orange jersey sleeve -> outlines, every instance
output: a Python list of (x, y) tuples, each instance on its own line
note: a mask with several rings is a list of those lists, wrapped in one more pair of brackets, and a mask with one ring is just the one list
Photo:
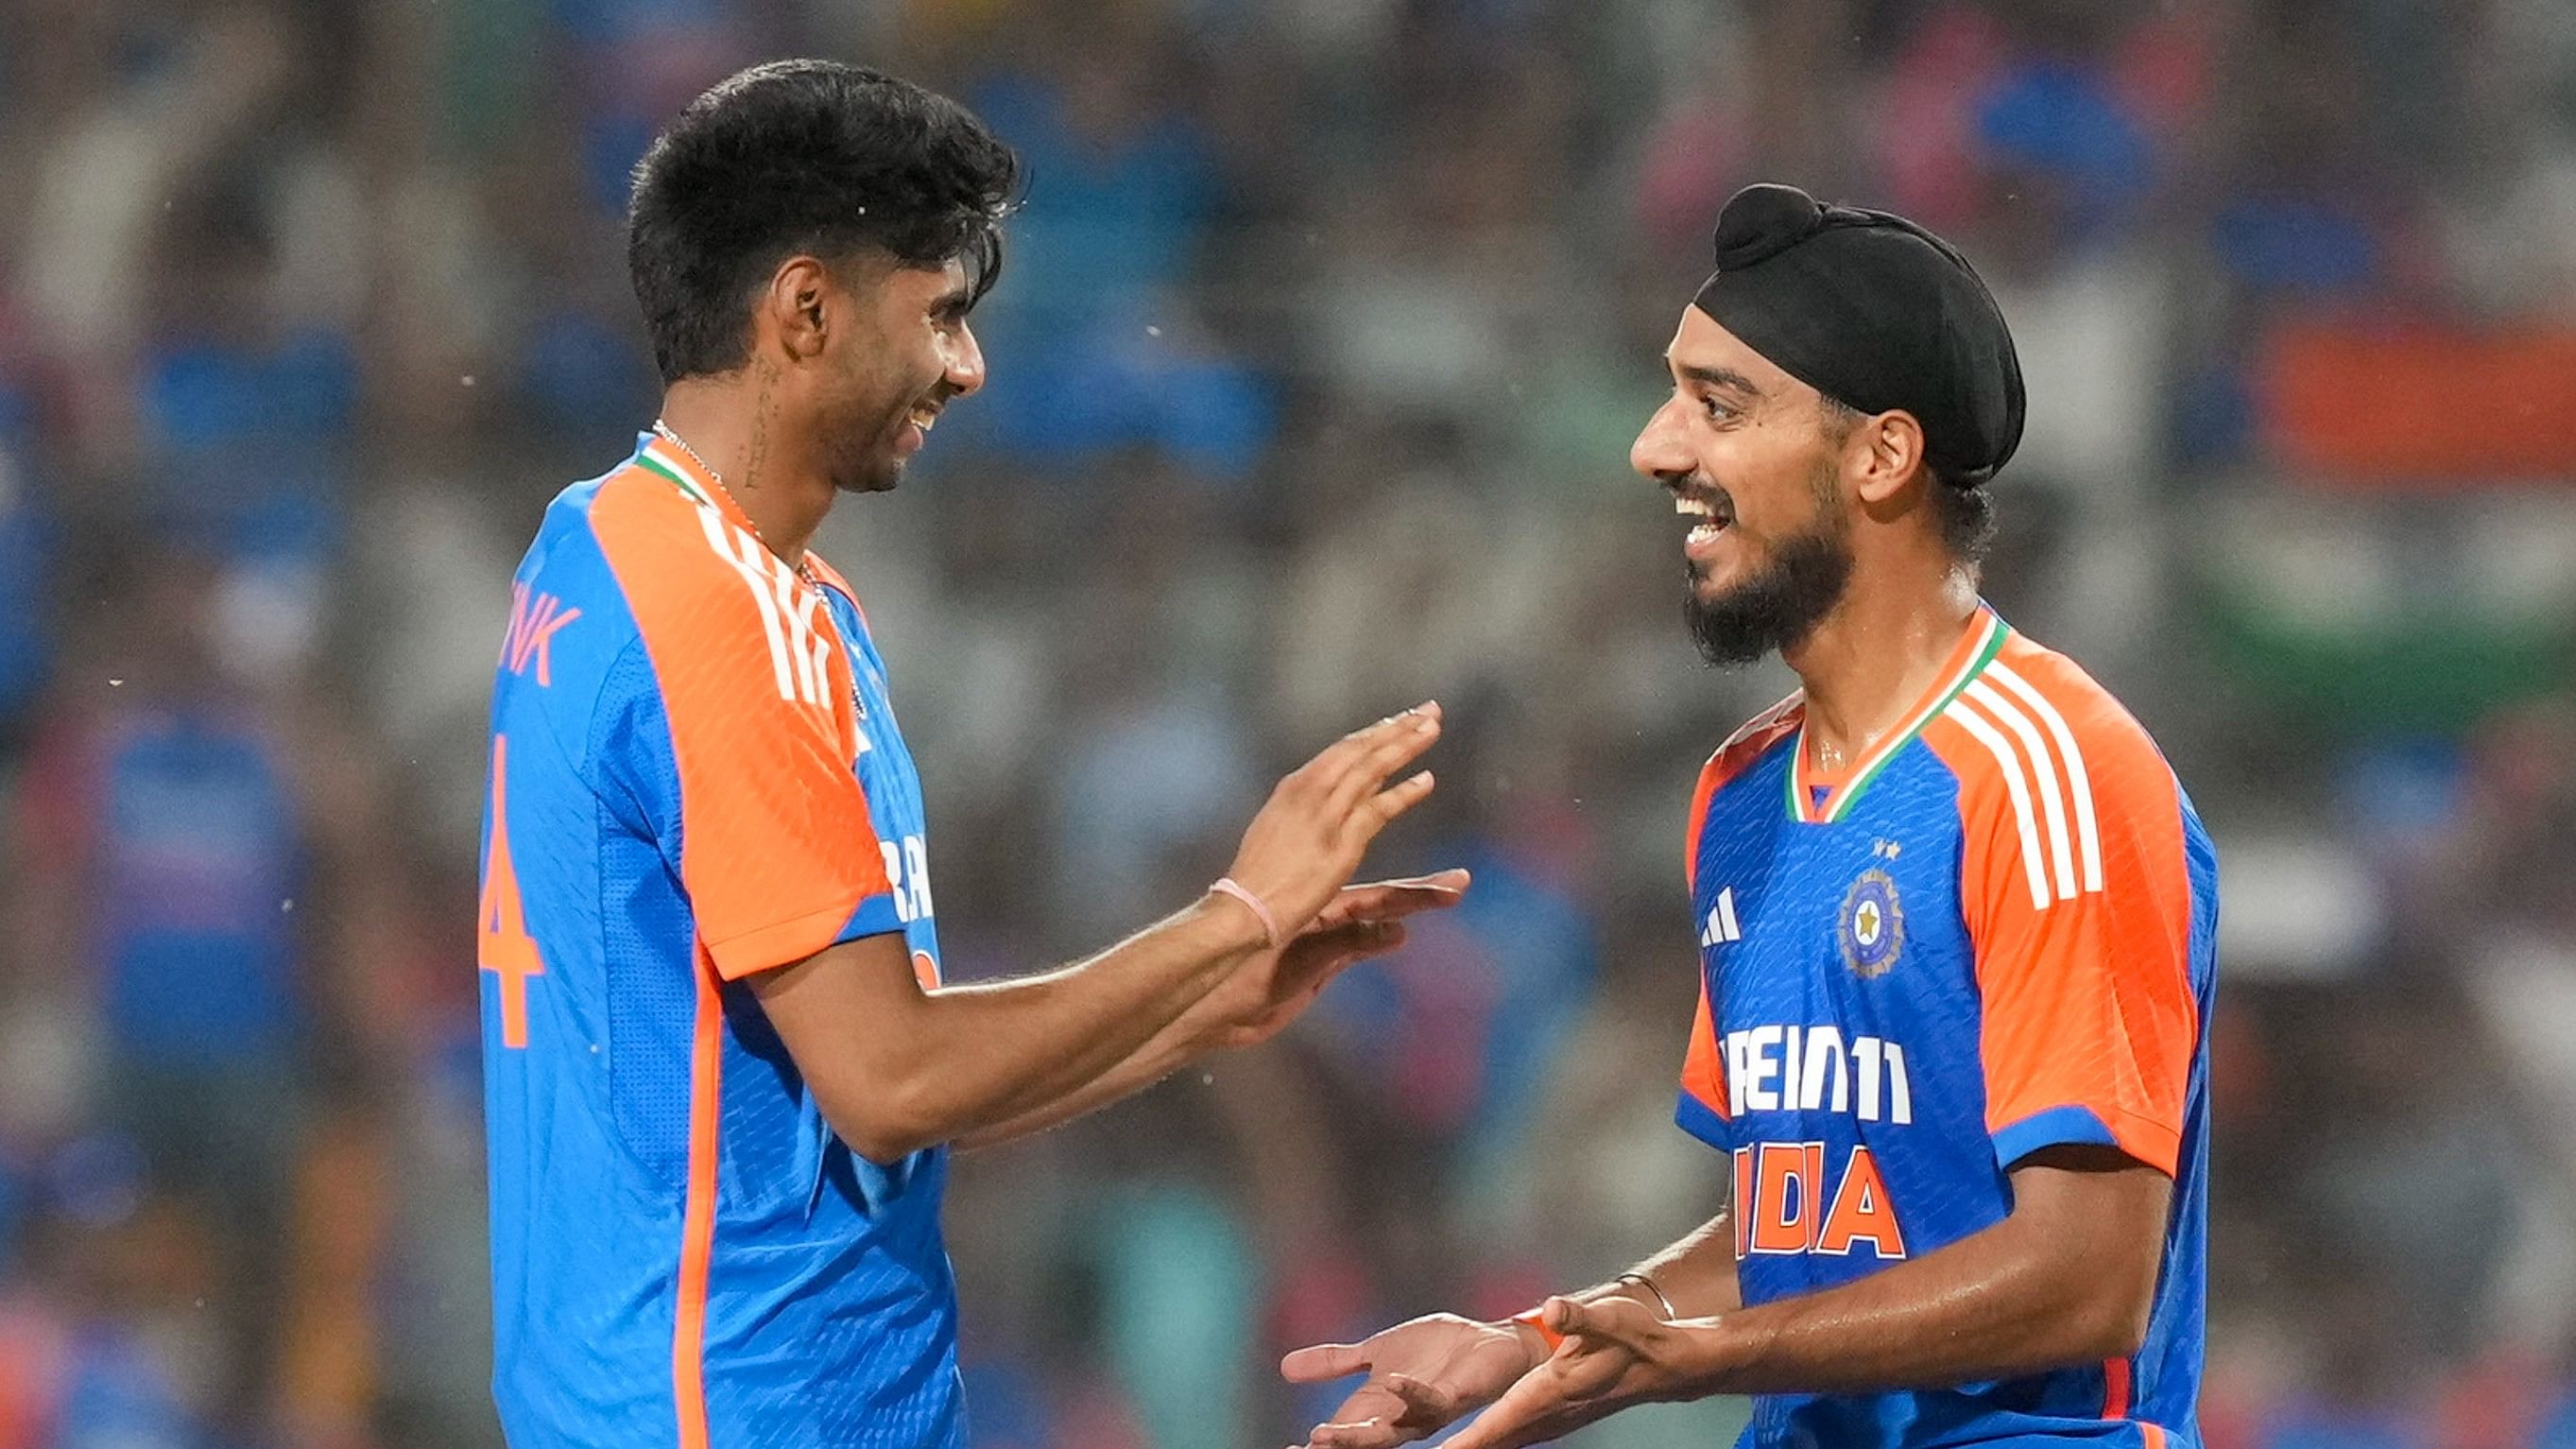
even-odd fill
[(1721, 1120), (1729, 1116), (1723, 1059), (1716, 1039), (1709, 997), (1703, 980), (1681, 1074), (1681, 1090), (1685, 1096)]
[(859, 742), (850, 665), (823, 601), (745, 529), (648, 472), (638, 468), (602, 484), (589, 512), (593, 530), (635, 617), (669, 724), (679, 783), (679, 869), (701, 939), (720, 974), (729, 980), (795, 962), (851, 935), (865, 905), (892, 892), (863, 788), (855, 771)]
[(2071, 662), (2016, 637), (1923, 735), (1959, 778), (1962, 825), (1961, 904), (1976, 964), (1988, 1128), (2003, 1166), (2041, 1147), (2074, 1141), (2106, 1144), (2169, 1175), (2176, 1171), (2190, 1074), (2199, 1034), (2190, 963), (2192, 907), (2181, 792), (2169, 768), (2141, 727)]

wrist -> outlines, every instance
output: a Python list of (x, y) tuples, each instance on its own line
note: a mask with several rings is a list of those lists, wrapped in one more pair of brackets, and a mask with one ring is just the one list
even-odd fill
[(1287, 936), (1283, 933), (1280, 919), (1264, 896), (1229, 875), (1215, 880), (1207, 889), (1213, 895), (1223, 897), (1239, 905), (1259, 923), (1262, 929), (1262, 943), (1265, 948), (1275, 950), (1286, 944)]
[(1538, 1320), (1539, 1309), (1532, 1309), (1489, 1326), (1495, 1329), (1513, 1334), (1525, 1357), (1525, 1369), (1533, 1369), (1550, 1359), (1561, 1338), (1543, 1327)]
[(1181, 914), (1176, 923), (1189, 932), (1211, 964), (1227, 963), (1268, 950), (1268, 925), (1243, 901), (1211, 888)]
[(1681, 1317), (1670, 1298), (1650, 1276), (1642, 1272), (1632, 1271), (1619, 1275), (1609, 1286), (1609, 1291), (1616, 1292), (1625, 1289), (1628, 1296), (1655, 1311), (1663, 1322), (1672, 1323)]
[(1194, 907), (1193, 914), (1205, 921), (1216, 938), (1219, 953), (1228, 958), (1250, 955), (1272, 948), (1273, 918), (1266, 907), (1239, 886), (1230, 891), (1222, 888), (1231, 878), (1208, 887)]

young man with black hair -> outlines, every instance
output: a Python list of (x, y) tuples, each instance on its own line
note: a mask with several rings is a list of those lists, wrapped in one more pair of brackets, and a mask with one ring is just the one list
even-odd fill
[(1230, 871), (1195, 903), (1087, 961), (1043, 975), (968, 988), (942, 986), (919, 781), (889, 705), (883, 665), (849, 585), (807, 547), (838, 495), (893, 489), (946, 406), (978, 389), (985, 365), (967, 317), (1000, 270), (999, 222), (1017, 184), (1013, 154), (962, 107), (905, 82), (845, 65), (797, 60), (746, 70), (700, 97), (659, 137), (638, 168), (630, 213), (630, 268), (666, 388), (661, 415), (629, 461), (555, 499), (518, 573), (496, 688), (479, 928), (497, 1326), (495, 1396), (514, 1445), (778, 1445), (948, 1449), (964, 1440), (955, 1361), (955, 1294), (937, 1220), (949, 1143), (992, 1143), (1056, 1123), (1146, 1086), (1196, 1056), (1275, 1033), (1345, 964), (1400, 942), (1405, 914), (1455, 901), (1465, 874), (1346, 887), (1370, 839), (1432, 788), (1427, 771), (1386, 786), (1438, 737), (1439, 708), (1428, 703), (1351, 734), (1284, 780), (1249, 826)]
[(1318, 1449), (1390, 1449), (1483, 1407), (1452, 1449), (1506, 1449), (1550, 1439), (1633, 1403), (1731, 1393), (1756, 1396), (1745, 1445), (1885, 1449), (2078, 1443), (2136, 1449), (2191, 1444), (2202, 1351), (2208, 1015), (2214, 978), (2215, 858), (2187, 797), (2139, 724), (2073, 663), (2008, 628), (1977, 596), (1978, 562), (1992, 518), (1986, 487), (2019, 442), (2023, 385), (2006, 323), (1964, 256), (1905, 219), (1758, 185), (1729, 202), (1717, 226), (1717, 265), (1666, 351), (1673, 392), (1637, 438), (1630, 460), (1687, 519), (1688, 620), (1711, 664), (1782, 654), (1804, 687), (1729, 740), (1703, 768), (1690, 816), (1687, 870), (1699, 940), (1699, 1003), (1682, 1069), (1678, 1124), (1730, 1158), (1728, 1207), (1626, 1275), (1498, 1324), (1434, 1314), (1351, 1344), (1299, 1349), (1283, 1367), (1298, 1382), (1369, 1375), (1310, 1440)]

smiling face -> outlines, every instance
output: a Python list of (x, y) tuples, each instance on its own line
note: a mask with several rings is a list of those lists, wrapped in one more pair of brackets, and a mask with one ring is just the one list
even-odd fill
[(1742, 664), (1796, 645), (1839, 603), (1853, 570), (1851, 502), (1843, 486), (1843, 462), (1850, 431), (1837, 408), (1819, 392), (1769, 362), (1696, 307), (1687, 308), (1666, 356), (1675, 389), (1632, 445), (1631, 466), (1664, 485), (1690, 526), (1682, 547), (1689, 584), (1688, 618), (1702, 653), (1714, 664)]
[(843, 293), (837, 313), (854, 318), (857, 325), (833, 330), (822, 359), (825, 382), (816, 401), (827, 471), (835, 489), (845, 492), (889, 491), (897, 486), (906, 463), (920, 450), (946, 403), (980, 389), (985, 377), (984, 358), (966, 317), (975, 297), (963, 262), (953, 260), (936, 269), (894, 265), (861, 271), (859, 282)]

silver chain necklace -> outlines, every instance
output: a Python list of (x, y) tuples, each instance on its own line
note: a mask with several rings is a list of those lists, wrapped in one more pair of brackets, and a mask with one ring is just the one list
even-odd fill
[[(736, 505), (756, 540), (774, 556), (783, 557), (775, 547), (770, 545), (760, 529), (720, 474), (700, 454), (663, 420), (657, 417), (652, 426), (653, 433), (676, 447), (703, 471)], [(810, 586), (820, 589), (819, 581), (806, 560), (800, 559), (793, 567), (797, 575)]]

